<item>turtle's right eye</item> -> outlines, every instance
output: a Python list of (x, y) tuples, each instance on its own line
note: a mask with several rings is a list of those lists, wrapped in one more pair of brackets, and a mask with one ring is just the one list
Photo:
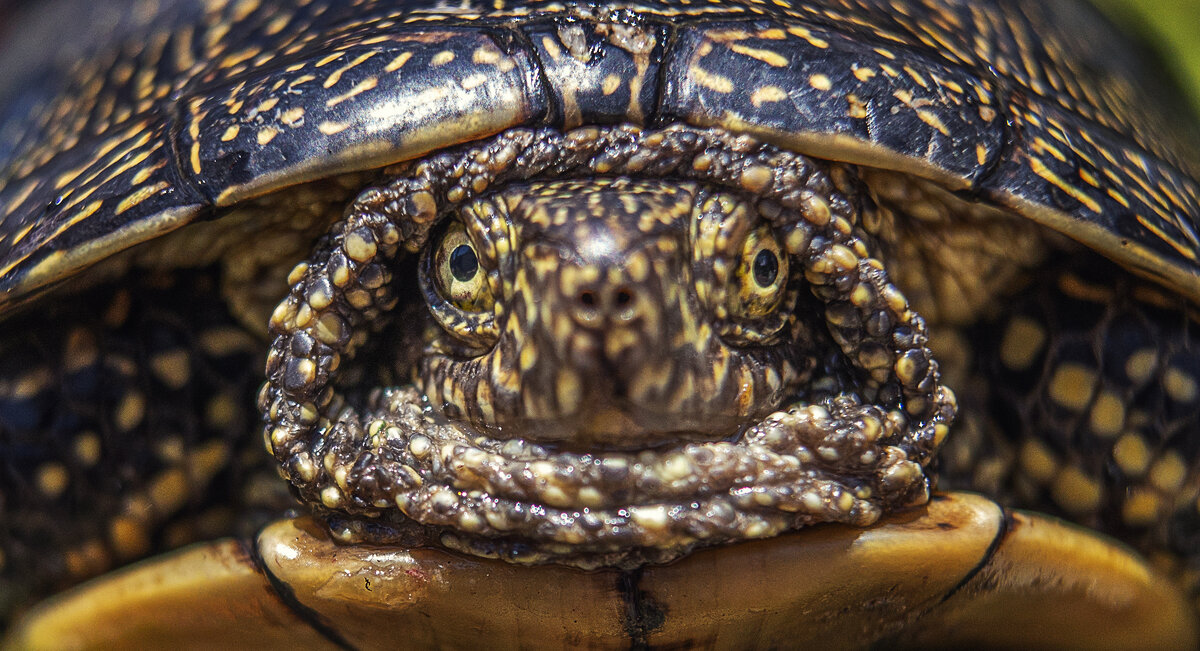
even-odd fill
[(788, 276), (788, 261), (782, 246), (774, 232), (766, 225), (749, 233), (744, 243), (735, 276), (736, 291), (730, 294), (730, 311), (741, 318), (757, 319), (769, 315), (779, 306), (786, 291)]
[(433, 265), (434, 274), (438, 291), (445, 299), (460, 309), (471, 312), (478, 312), (492, 309), (493, 297), (489, 287), (487, 274), (481, 265), (478, 254), (461, 223), (455, 222), (449, 226), (437, 244), (434, 254)]

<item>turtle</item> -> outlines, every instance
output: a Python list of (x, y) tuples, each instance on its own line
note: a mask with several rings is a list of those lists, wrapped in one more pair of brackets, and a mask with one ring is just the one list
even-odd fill
[[(1200, 146), (1195, 121), (1145, 49), (1082, 2), (854, 0), (555, 2), (248, 0), (106, 4), (67, 1), (33, 10), (7, 37), (0, 124), (0, 611), (16, 619), (3, 641), (13, 648), (219, 643), (275, 647), (488, 646), (709, 647), (992, 645), (1194, 647), (1197, 637), (1195, 572), (1200, 561), (1200, 356), (1195, 333), (1200, 286)], [(32, 607), (34, 600), (90, 577), (99, 577)], [(44, 59), (45, 40), (60, 33), (61, 52)]]

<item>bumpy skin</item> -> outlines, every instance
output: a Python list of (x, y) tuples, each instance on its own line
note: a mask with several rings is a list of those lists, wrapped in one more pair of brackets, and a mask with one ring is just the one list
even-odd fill
[[(245, 427), (198, 414), (200, 397), (245, 384), (246, 366), (184, 376), (183, 399), (157, 398), (160, 378), (179, 379), (177, 357), (160, 358), (151, 317), (122, 334), (134, 363), (102, 351), (114, 395), (88, 398), (90, 425), (55, 421), (80, 358), (75, 323), (109, 343), (104, 326), (51, 303), (106, 304), (124, 288), (152, 297), (134, 278), (146, 268), (202, 267), (225, 304), (211, 322), (180, 305), (191, 369), (205, 368), (203, 331), (235, 329), (294, 289), (273, 327), (295, 345), (306, 304), (318, 330), (271, 362), (268, 442), (305, 499), (337, 517), (346, 540), (431, 535), (404, 530), (403, 503), (437, 530), (466, 532), (449, 543), (481, 553), (495, 553), (460, 503), (408, 491), (397, 478), (432, 487), (462, 480), (435, 467), (485, 471), (551, 454), (546, 448), (488, 449), (472, 432), (565, 414), (571, 395), (522, 399), (488, 415), (478, 387), (507, 388), (498, 378), (430, 361), (417, 383), (447, 418), (465, 415), (471, 429), (446, 427), (443, 436), (463, 436), (462, 457), (418, 459), (425, 404), (402, 390), (357, 400), (386, 371), (349, 367), (340, 389), (375, 412), (345, 418), (325, 382), (346, 350), (380, 342), (368, 326), (400, 300), (418, 306), (417, 269), (401, 267), (395, 287), (386, 282), (391, 246), (416, 252), (450, 203), (488, 219), (487, 201), (503, 201), (503, 185), (453, 188), (450, 179), (485, 177), (466, 160), (447, 177), (421, 177), (421, 163), (357, 175), (407, 160), (455, 161), (438, 153), (459, 143), (560, 131), (598, 124), (715, 128), (719, 152), (797, 152), (797, 160), (842, 160), (857, 165), (814, 164), (830, 182), (813, 192), (844, 225), (830, 243), (817, 207), (790, 223), (775, 210), (805, 207), (784, 179), (706, 171), (704, 155), (692, 151), (671, 178), (644, 168), (645, 160), (583, 156), (571, 170), (521, 182), (620, 175), (751, 197), (759, 219), (812, 226), (812, 240), (793, 246), (784, 232), (791, 274), (825, 313), (788, 331), (801, 344), (792, 374), (772, 359), (781, 390), (758, 370), (744, 411), (705, 405), (722, 418), (733, 412), (749, 427), (802, 393), (851, 392), (879, 405), (850, 405), (817, 428), (783, 427), (787, 453), (800, 460), (801, 435), (825, 436), (844, 415), (853, 445), (881, 442), (926, 465), (949, 398), (937, 392), (923, 337), (894, 337), (910, 306), (880, 298), (894, 281), (933, 322), (928, 348), (959, 360), (955, 383), (967, 401), (958, 448), (943, 460), (950, 477), (1127, 534), (1146, 549), (1194, 554), (1196, 404), (1192, 307), (1200, 294), (1197, 262), (1198, 169), (1193, 131), (1112, 30), (1083, 8), (1067, 3), (867, 2), (580, 5), (467, 3), (450, 11), (422, 3), (317, 1), (298, 6), (235, 2), (68, 10), (56, 33), (77, 25), (85, 37), (67, 40), (63, 57), (3, 66), (7, 98), (0, 107), (0, 292), (6, 359), (21, 359), (21, 332), (47, 322), (33, 365), (2, 376), (0, 514), (5, 522), (35, 523), (42, 511), (74, 533), (44, 537), (33, 524), (0, 528), (8, 577), (29, 559), (58, 577), (76, 552), (72, 580), (176, 538), (157, 533), (184, 501), (199, 509), (215, 498), (204, 471), (189, 474), (215, 448), (220, 459), (241, 458), (225, 441), (253, 439)], [(900, 488), (886, 492), (885, 453), (858, 475), (841, 468), (811, 509), (784, 510), (763, 531), (801, 524), (807, 514), (852, 521), (923, 495), (929, 470), (900, 472)], [(1031, 303), (1004, 310), (1037, 265), (1082, 247), (1118, 260), (1100, 276), (1120, 289), (1121, 305), (1090, 320), (1056, 319), (1058, 297), (1095, 301), (1055, 265)], [(326, 291), (306, 267), (281, 279), (355, 198), (346, 223), (312, 252), (313, 273), (344, 256), (358, 293)], [(485, 334), (443, 321), (443, 334), (401, 339), (400, 385), (420, 350), (479, 345)], [(551, 438), (584, 433), (589, 445), (631, 431), (663, 440), (667, 431), (604, 426), (581, 416)], [(160, 413), (190, 426), (181, 454), (158, 454)], [(700, 536), (651, 516), (636, 537), (666, 530), (665, 547), (679, 551)], [(652, 307), (681, 323), (702, 315), (662, 291)], [(383, 449), (394, 426), (408, 446), (387, 451), (393, 468), (377, 476), (372, 445)], [(753, 535), (753, 523), (735, 516), (721, 539)], [(536, 485), (548, 503), (573, 485), (574, 479)], [(388, 512), (383, 532), (353, 519), (373, 510)], [(1130, 322), (1134, 334), (1110, 346), (1109, 324)], [(579, 297), (529, 270), (525, 282)], [(343, 437), (308, 437), (324, 417)], [(525, 371), (534, 385), (548, 386), (542, 368), (535, 360)], [(430, 184), (428, 198), (400, 186), (414, 179)], [(864, 273), (872, 290), (856, 305), (854, 288)], [(251, 398), (239, 396), (231, 410), (242, 423)], [(1014, 414), (1011, 381), (1029, 389)], [(916, 422), (903, 425), (886, 414), (902, 406)], [(712, 431), (692, 432), (695, 446), (714, 445)], [(806, 345), (834, 340), (828, 355), (812, 355)], [(671, 154), (657, 143), (642, 144), (647, 155)], [(694, 415), (677, 412), (678, 423), (693, 431)], [(136, 396), (153, 398), (139, 419)], [(877, 259), (889, 272), (863, 270)], [(570, 147), (543, 151), (554, 160)], [(505, 212), (502, 220), (537, 221)]]
[[(923, 471), (947, 433), (957, 405), (926, 345), (925, 325), (872, 257), (858, 228), (857, 188), (843, 170), (840, 189), (825, 170), (805, 159), (721, 133), (675, 126), (655, 133), (626, 128), (510, 132), (490, 142), (427, 159), (385, 187), (365, 190), (309, 261), (294, 269), (292, 294), (272, 314), (273, 341), (260, 406), (268, 418), (265, 440), (304, 499), (341, 513), (372, 516), (370, 523), (340, 523), (346, 542), (412, 541), (411, 524), (431, 526), (440, 543), (524, 562), (554, 560), (589, 567), (670, 560), (694, 546), (770, 535), (804, 524), (832, 521), (869, 525), (888, 509), (927, 501), (930, 477)], [(396, 301), (391, 258), (404, 249), (422, 249), (437, 218), (495, 186), (505, 210), (462, 209), (471, 239), (489, 275), (489, 300), (464, 302), (480, 322), (452, 343), (435, 332), (415, 371), (433, 417), (417, 395), (385, 396), (376, 414), (363, 419), (335, 391), (338, 370)], [(761, 232), (791, 272), (766, 304), (729, 293), (753, 275), (740, 252), (762, 250), (749, 233)], [(542, 178), (594, 178), (604, 170), (618, 181), (588, 180), (574, 195), (616, 193), (606, 202), (564, 202), (559, 184), (509, 187)], [(666, 282), (680, 298), (641, 302)], [(649, 186), (620, 180), (633, 172), (665, 182)], [(638, 254), (643, 245), (657, 251), (639, 274)], [(452, 336), (467, 312), (441, 323)], [(706, 201), (693, 182), (713, 188), (717, 201)], [(595, 319), (604, 319), (601, 342), (594, 345)], [(435, 314), (446, 311), (445, 298), (432, 297)], [(673, 206), (640, 209), (671, 196)], [(555, 383), (539, 384), (549, 363)], [(546, 237), (571, 225), (571, 237)], [(816, 298), (797, 306), (799, 290)]]

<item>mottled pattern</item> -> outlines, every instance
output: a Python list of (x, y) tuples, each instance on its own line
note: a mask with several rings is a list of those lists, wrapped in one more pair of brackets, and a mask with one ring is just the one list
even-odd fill
[[(986, 380), (987, 406), (956, 431), (944, 468), (946, 485), (973, 486), (1021, 504), (1039, 504), (1041, 509), (1116, 535), (1146, 551), (1195, 588), (1195, 559), (1200, 552), (1200, 480), (1195, 461), (1200, 453), (1200, 359), (1197, 352), (1196, 313), (1177, 299), (1134, 279), (1093, 254), (1077, 254), (1044, 270), (1047, 282), (1027, 287), (1000, 318), (968, 330), (973, 341), (993, 341), (995, 346), (981, 349), (979, 372)], [(1193, 559), (1186, 575), (1175, 559)], [(979, 422), (981, 414), (990, 414), (991, 422)]]
[(178, 227), (210, 208), (337, 171), (377, 166), (520, 125), (573, 126), (584, 122), (687, 123), (745, 131), (818, 157), (835, 157), (922, 175), (1016, 209), (1194, 296), (1197, 290), (1197, 160), (1191, 132), (1174, 129), (1173, 101), (1151, 86), (1138, 66), (1112, 54), (1121, 39), (1080, 6), (1036, 3), (845, 2), (822, 3), (635, 4), (603, 9), (535, 3), (447, 9), (381, 2), (310, 3), (285, 10), (251, 1), (165, 7), (134, 44), (89, 55), (75, 70), (50, 73), (63, 90), (45, 98), (41, 78), (28, 110), (0, 124), (8, 159), (0, 162), (0, 300), (6, 303), (118, 250)]
[(262, 356), (260, 341), (232, 321), (210, 273), (160, 274), (107, 286), (8, 321), (0, 349), (0, 523), (0, 616), (32, 591), (76, 582), (161, 549), (232, 532), (251, 502), (242, 492), (250, 467), (263, 467), (259, 453), (245, 456), (249, 440), (244, 433), (257, 421), (249, 397)]

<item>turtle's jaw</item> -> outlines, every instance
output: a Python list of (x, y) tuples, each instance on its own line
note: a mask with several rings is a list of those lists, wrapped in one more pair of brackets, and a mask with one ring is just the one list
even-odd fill
[(327, 511), (334, 534), (345, 543), (408, 544), (423, 540), (478, 555), (497, 556), (517, 563), (561, 563), (586, 568), (667, 562), (698, 546), (771, 536), (808, 524), (833, 521), (863, 526), (873, 523), (891, 505), (923, 502), (928, 497), (925, 470), (902, 449), (909, 423), (901, 414), (843, 397), (815, 405), (797, 403), (773, 413), (725, 441), (680, 441), (638, 450), (562, 449), (523, 439), (497, 439), (467, 425), (441, 417), (412, 386), (381, 392), (364, 417), (376, 461), (356, 466), (343, 480), (359, 487), (359, 498), (396, 507), (365, 519)]

